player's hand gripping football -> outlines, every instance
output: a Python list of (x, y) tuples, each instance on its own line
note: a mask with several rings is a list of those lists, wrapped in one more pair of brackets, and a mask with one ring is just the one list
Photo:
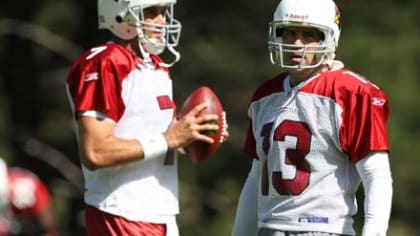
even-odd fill
[(216, 114), (199, 114), (207, 108), (208, 104), (203, 103), (196, 106), (189, 112), (183, 116), (178, 119), (175, 118), (169, 128), (164, 134), (168, 144), (169, 149), (174, 149), (185, 146), (195, 141), (201, 141), (212, 144), (214, 141), (212, 138), (204, 134), (207, 132), (216, 132), (219, 128), (218, 121), (217, 123), (218, 117)]
[[(207, 119), (198, 120), (198, 123), (203, 129), (198, 130), (199, 135), (203, 135), (207, 138), (193, 140), (193, 142), (184, 145), (182, 149), (184, 150), (186, 155), (191, 159), (193, 163), (198, 164), (202, 163), (208, 159), (218, 148), (220, 144), (228, 138), (229, 134), (227, 130), (228, 126), (226, 120), (226, 114), (220, 101), (215, 93), (208, 87), (202, 86), (193, 91), (184, 102), (179, 112), (180, 122), (186, 117), (191, 116), (191, 111), (195, 110), (193, 116), (196, 120), (200, 117), (208, 117), (205, 115), (213, 115)], [(206, 104), (207, 105), (204, 109), (196, 105)]]

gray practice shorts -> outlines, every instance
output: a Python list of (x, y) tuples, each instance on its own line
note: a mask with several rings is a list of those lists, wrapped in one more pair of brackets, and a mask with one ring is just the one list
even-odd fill
[(259, 229), (257, 236), (340, 236), (342, 235), (332, 233), (318, 232), (297, 232), (285, 231), (287, 232), (274, 230), (273, 229), (261, 228), (263, 229)]

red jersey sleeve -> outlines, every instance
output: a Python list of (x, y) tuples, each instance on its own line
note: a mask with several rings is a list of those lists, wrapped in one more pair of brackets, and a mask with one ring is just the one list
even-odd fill
[(125, 107), (121, 95), (123, 81), (127, 76), (136, 66), (136, 61), (135, 56), (122, 49), (121, 46), (114, 44), (107, 44), (91, 49), (84, 53), (74, 64), (71, 69), (67, 79), (67, 83), (74, 108), (75, 113), (86, 111), (98, 111), (117, 122), (122, 115)]
[(342, 113), (343, 123), (340, 129), (340, 139), (343, 151), (348, 154), (354, 163), (367, 156), (369, 152), (376, 151), (389, 151), (389, 145), (386, 125), (389, 111), (389, 100), (385, 93), (375, 86), (360, 76), (351, 73), (350, 80), (360, 80), (353, 86), (349, 86), (353, 89), (344, 92), (340, 92), (341, 102), (344, 108)]

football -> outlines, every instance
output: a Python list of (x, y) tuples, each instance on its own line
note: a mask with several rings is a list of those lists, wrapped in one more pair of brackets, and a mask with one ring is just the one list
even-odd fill
[(222, 137), (223, 125), (223, 108), (220, 101), (215, 93), (208, 87), (202, 86), (193, 91), (187, 98), (183, 104), (179, 116), (181, 117), (188, 113), (192, 109), (196, 106), (204, 102), (208, 104), (207, 108), (203, 110), (200, 114), (218, 114), (218, 119), (219, 129), (215, 132), (209, 132), (203, 133), (214, 139), (214, 142), (211, 144), (200, 141), (196, 141), (184, 147), (186, 154), (191, 160), (194, 164), (200, 164), (207, 160), (218, 148)]

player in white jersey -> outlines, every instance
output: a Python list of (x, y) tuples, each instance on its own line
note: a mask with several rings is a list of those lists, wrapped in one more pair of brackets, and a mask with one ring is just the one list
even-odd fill
[(362, 181), (364, 189), (364, 223), (361, 236), (386, 236), (390, 213), (392, 197), (392, 180), (388, 157), (389, 147), (386, 123), (389, 110), (388, 98), (383, 91), (361, 76), (345, 68), (342, 62), (334, 60), (340, 32), (340, 17), (338, 8), (332, 0), (282, 0), (275, 11), (269, 32), (269, 48), (271, 63), (279, 65), (287, 71), (261, 84), (254, 94), (248, 108), (250, 123), (244, 151), (254, 158), (251, 170), (240, 196), (232, 236), (331, 235), (354, 235), (353, 218), (357, 211), (355, 194)]
[[(210, 143), (214, 140), (199, 132), (207, 130), (218, 130), (218, 125), (208, 123), (217, 119), (217, 115), (199, 115), (200, 111), (206, 108), (206, 104), (199, 105), (181, 119), (175, 118), (175, 104), (172, 97), (172, 81), (168, 68), (180, 59), (180, 55), (174, 48), (178, 42), (181, 26), (179, 22), (173, 18), (173, 7), (177, 0), (98, 0), (98, 14), (99, 28), (111, 30), (114, 36), (113, 40), (89, 49), (74, 63), (68, 76), (67, 83), (69, 98), (77, 123), (82, 165), (85, 181), (86, 222), (88, 235), (129, 235), (178, 236), (178, 231), (175, 218), (179, 211), (177, 163), (174, 154), (176, 149), (197, 140)], [(169, 63), (164, 63), (158, 55), (166, 49), (170, 51), (175, 59)]]

